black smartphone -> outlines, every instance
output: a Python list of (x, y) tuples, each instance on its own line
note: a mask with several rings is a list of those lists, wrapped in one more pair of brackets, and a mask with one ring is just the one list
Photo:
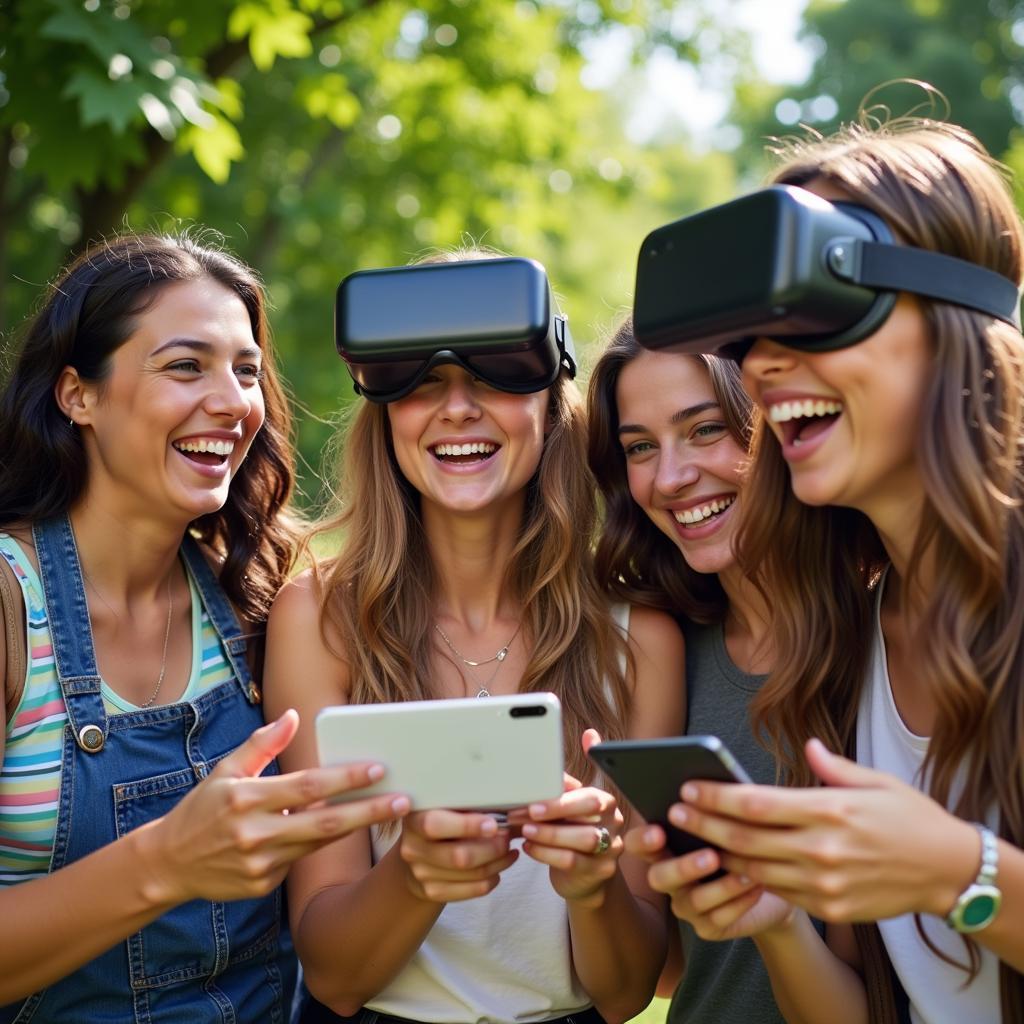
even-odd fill
[(633, 807), (647, 822), (660, 825), (666, 832), (668, 848), (677, 856), (710, 846), (706, 841), (671, 824), (667, 817), (670, 806), (680, 801), (679, 789), (686, 781), (697, 780), (748, 783), (752, 781), (739, 763), (716, 736), (683, 736), (648, 740), (605, 741), (590, 748), (589, 757), (618, 787)]

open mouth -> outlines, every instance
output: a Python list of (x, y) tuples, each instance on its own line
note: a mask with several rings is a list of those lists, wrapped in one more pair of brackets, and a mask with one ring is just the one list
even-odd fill
[(774, 403), (768, 410), (771, 421), (780, 424), (785, 445), (795, 447), (810, 441), (827, 431), (836, 421), (842, 413), (843, 409), (842, 403), (834, 400), (810, 399)]
[(430, 447), (430, 451), (437, 460), (443, 463), (453, 465), (471, 465), (484, 462), (491, 458), (496, 453), (500, 446), (490, 442), (468, 442), (463, 444), (447, 443), (440, 443)]
[(172, 442), (172, 446), (186, 458), (198, 465), (207, 466), (222, 466), (227, 462), (234, 449), (235, 442), (231, 440), (217, 439), (187, 439)]
[(677, 510), (672, 513), (677, 522), (685, 528), (694, 528), (705, 525), (721, 516), (735, 501), (737, 495), (733, 494), (714, 498), (704, 505), (696, 505), (684, 510)]

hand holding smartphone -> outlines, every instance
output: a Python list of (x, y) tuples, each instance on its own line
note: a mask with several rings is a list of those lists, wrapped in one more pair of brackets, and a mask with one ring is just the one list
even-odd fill
[(665, 830), (668, 847), (674, 855), (680, 856), (709, 846), (706, 841), (671, 824), (667, 817), (669, 808), (680, 801), (680, 788), (686, 782), (693, 780), (748, 783), (752, 780), (721, 741), (715, 736), (685, 736), (648, 740), (607, 741), (589, 748), (588, 756), (615, 783), (633, 807), (648, 823), (657, 824)]

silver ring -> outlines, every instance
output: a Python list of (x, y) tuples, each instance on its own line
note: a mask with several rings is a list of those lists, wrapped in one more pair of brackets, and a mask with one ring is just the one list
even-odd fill
[(611, 847), (612, 839), (610, 831), (605, 826), (598, 826), (596, 830), (597, 832), (597, 842), (593, 854), (595, 856), (603, 854)]

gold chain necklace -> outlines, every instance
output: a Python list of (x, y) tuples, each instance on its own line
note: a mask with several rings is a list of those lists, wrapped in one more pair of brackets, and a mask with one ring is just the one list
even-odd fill
[(487, 697), (491, 695), (488, 688), (492, 683), (508, 653), (511, 646), (521, 630), (522, 622), (521, 620), (511, 638), (490, 658), (476, 661), (468, 659), (458, 650), (448, 636), (436, 622), (434, 628), (451, 651), (467, 668), (472, 669), (495, 662), (497, 663), (486, 681), (481, 684), (476, 678), (474, 673), (470, 672), (470, 677), (478, 689), (476, 697)]

